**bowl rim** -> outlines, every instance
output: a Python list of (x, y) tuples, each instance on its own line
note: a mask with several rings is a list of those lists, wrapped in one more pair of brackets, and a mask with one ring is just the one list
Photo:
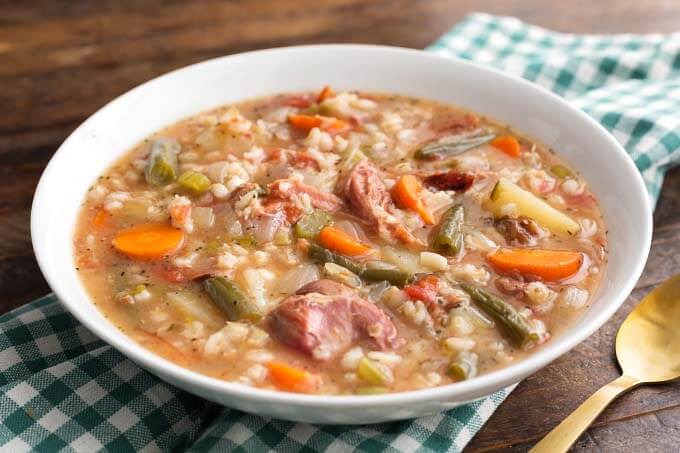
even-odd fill
[[(570, 350), (600, 328), (620, 307), (634, 288), (645, 266), (652, 240), (652, 206), (642, 177), (632, 159), (610, 133), (591, 117), (559, 96), (536, 84), (517, 76), (471, 61), (421, 50), (392, 46), (361, 44), (319, 44), (264, 49), (213, 58), (170, 71), (136, 86), (107, 103), (84, 121), (67, 137), (50, 159), (41, 176), (34, 195), (31, 211), (31, 233), (34, 252), (42, 273), (59, 300), (73, 316), (98, 337), (156, 376), (169, 376), (179, 382), (223, 395), (243, 397), (249, 400), (314, 408), (344, 408), (368, 405), (375, 407), (394, 406), (426, 401), (456, 399), (471, 401), (518, 382), (528, 375), (537, 371)], [(601, 136), (635, 176), (630, 182), (633, 192), (644, 192), (643, 202), (645, 210), (640, 216), (642, 234), (639, 239), (636, 262), (630, 268), (628, 282), (615, 290), (616, 297), (588, 322), (563, 333), (547, 346), (521, 360), (503, 368), (481, 375), (466, 381), (423, 389), (377, 395), (312, 395), (256, 388), (222, 380), (180, 366), (138, 345), (124, 334), (117, 336), (113, 334), (114, 324), (104, 325), (81, 314), (67, 294), (60, 294), (55, 276), (49, 273), (47, 263), (47, 250), (38, 243), (42, 205), (48, 198), (48, 186), (55, 170), (55, 162), (87, 125), (95, 121), (106, 110), (122, 102), (159, 81), (174, 77), (180, 73), (200, 70), (221, 61), (259, 54), (304, 52), (322, 48), (333, 50), (343, 49), (359, 52), (388, 52), (398, 58), (402, 55), (416, 55), (420, 58), (445, 61), (502, 78), (530, 90), (575, 113), (593, 128), (591, 132)]]

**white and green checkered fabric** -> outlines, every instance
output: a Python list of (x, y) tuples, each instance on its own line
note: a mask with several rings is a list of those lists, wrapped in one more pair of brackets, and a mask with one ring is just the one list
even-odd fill
[(65, 311), (52, 294), (0, 317), (0, 450), (5, 451), (139, 451), (264, 451), (271, 450), (294, 451), (413, 451), (418, 448), (431, 451), (461, 450), (508, 394), (504, 392), (447, 413), (419, 420), (367, 426), (316, 426), (258, 417), (222, 407), (177, 389), (145, 371), (93, 335)]
[[(0, 450), (5, 451), (187, 451), (268, 450), (301, 451), (460, 451), (507, 396), (507, 390), (449, 412), (422, 419), (367, 426), (314, 426), (258, 417), (221, 407), (176, 389), (143, 370), (97, 338), (64, 311), (54, 296), (48, 296), (0, 317)], [(618, 36), (578, 36), (555, 33), (527, 25), (515, 19), (476, 14), (467, 18), (428, 50), (441, 54), (458, 56), (489, 64), (538, 83), (569, 99), (604, 124), (627, 149), (644, 175), (653, 200), (658, 194), (664, 171), (680, 158), (680, 79), (676, 80), (680, 71), (680, 35)]]

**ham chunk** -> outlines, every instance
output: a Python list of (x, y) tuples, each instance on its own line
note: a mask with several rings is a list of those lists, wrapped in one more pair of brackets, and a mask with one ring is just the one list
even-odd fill
[(349, 174), (345, 185), (344, 192), (354, 214), (361, 218), (371, 225), (381, 238), (391, 243), (400, 241), (409, 244), (419, 242), (404, 226), (394, 214), (396, 208), (377, 168), (369, 162), (364, 160), (356, 165)]
[(451, 114), (436, 116), (431, 120), (429, 126), (434, 135), (438, 137), (459, 134), (472, 131), (478, 128), (480, 124), (480, 120), (478, 116), (468, 113), (460, 113), (456, 112)]
[(424, 179), (423, 184), (428, 188), (434, 191), (460, 191), (464, 192), (470, 188), (474, 180), (474, 176), (472, 174), (453, 171), (433, 174)]
[[(397, 336), (397, 329), (387, 314), (376, 306), (364, 300), (347, 287), (327, 280), (322, 280), (306, 285), (298, 291), (304, 293), (291, 296), (286, 299), (268, 315), (267, 322), (268, 328), (272, 336), (284, 344), (320, 361), (329, 360), (348, 349), (358, 338), (367, 341), (374, 347), (382, 350), (399, 347), (403, 342)], [(323, 291), (327, 294), (313, 291)]]
[(495, 221), (495, 226), (497, 230), (507, 241), (509, 245), (518, 246), (533, 246), (537, 244), (537, 239), (544, 234), (541, 229), (535, 221), (527, 217), (511, 218), (513, 217), (503, 217)]
[(188, 233), (193, 232), (193, 220), (191, 215), (192, 207), (191, 200), (183, 196), (175, 196), (168, 208), (172, 226), (183, 230)]

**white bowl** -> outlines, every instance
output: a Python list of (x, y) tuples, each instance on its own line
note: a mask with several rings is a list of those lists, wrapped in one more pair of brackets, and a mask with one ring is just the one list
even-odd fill
[[(66, 308), (94, 333), (146, 369), (182, 389), (227, 406), (266, 416), (313, 423), (368, 423), (416, 417), (449, 409), (518, 382), (560, 356), (590, 335), (616, 311), (633, 288), (645, 264), (651, 240), (652, 222), (650, 202), (640, 175), (625, 151), (600, 125), (562, 99), (526, 81), (465, 61), (437, 56), (421, 51), (362, 45), (322, 45), (265, 50), (214, 59), (181, 69), (149, 81), (117, 98), (90, 117), (62, 145), (48, 164), (37, 187), (32, 209), (31, 233), (36, 256), (46, 279)], [(397, 93), (447, 102), (504, 122), (552, 147), (586, 178), (600, 203), (609, 231), (609, 264), (602, 283), (589, 309), (569, 330), (523, 361), (468, 381), (425, 390), (374, 396), (315, 396), (256, 389), (205, 376), (176, 365), (137, 345), (108, 322), (91, 302), (75, 270), (72, 235), (79, 208), (89, 186), (122, 154), (153, 132), (176, 121), (220, 105), (281, 92), (314, 90), (326, 84), (334, 88)]]

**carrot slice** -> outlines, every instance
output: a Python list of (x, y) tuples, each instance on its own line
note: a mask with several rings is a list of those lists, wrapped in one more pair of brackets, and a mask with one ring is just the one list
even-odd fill
[(315, 374), (310, 373), (300, 368), (280, 362), (276, 362), (272, 361), (267, 364), (271, 381), (279, 389), (293, 392), (306, 393), (310, 393), (316, 391), (322, 383), (321, 377)]
[(326, 85), (319, 94), (316, 100), (317, 104), (321, 102), (327, 98), (335, 96), (335, 94), (332, 89), (329, 85)]
[(322, 124), (321, 128), (329, 133), (334, 134), (342, 132), (348, 129), (349, 127), (348, 123), (335, 118), (329, 117), (322, 117)]
[(293, 114), (295, 115), (289, 115), (288, 120), (291, 125), (300, 130), (308, 131), (316, 127), (332, 133), (338, 133), (348, 128), (348, 124), (336, 118), (316, 115)]
[(151, 223), (137, 225), (119, 231), (114, 238), (112, 243), (116, 250), (133, 258), (140, 259), (159, 259), (176, 251), (180, 248), (184, 240), (184, 235), (182, 231), (165, 224)]
[(425, 206), (420, 196), (422, 190), (422, 186), (419, 180), (413, 175), (402, 175), (393, 188), (392, 192), (392, 196), (394, 200), (399, 207), (414, 210), (420, 215), (425, 224), (430, 225), (434, 224), (435, 220), (433, 216)]
[(371, 248), (357, 241), (340, 229), (329, 226), (325, 226), (320, 232), (318, 236), (318, 240), (321, 245), (326, 248), (348, 256), (359, 256), (364, 255), (371, 251)]
[(322, 122), (321, 117), (317, 115), (317, 116), (299, 114), (288, 115), (288, 120), (290, 124), (296, 128), (303, 130), (310, 130), (315, 127), (320, 127)]
[(520, 145), (518, 141), (514, 136), (508, 135), (504, 135), (496, 138), (489, 143), (496, 148), (508, 155), (512, 157), (520, 157)]
[(92, 225), (97, 228), (101, 228), (105, 224), (108, 217), (108, 213), (102, 208), (100, 208), (95, 215), (92, 222)]
[(579, 271), (584, 259), (583, 255), (579, 252), (564, 250), (531, 249), (517, 248), (501, 248), (486, 256), (489, 263), (496, 269), (504, 273), (517, 272), (539, 277), (546, 281), (558, 281), (571, 276)]

